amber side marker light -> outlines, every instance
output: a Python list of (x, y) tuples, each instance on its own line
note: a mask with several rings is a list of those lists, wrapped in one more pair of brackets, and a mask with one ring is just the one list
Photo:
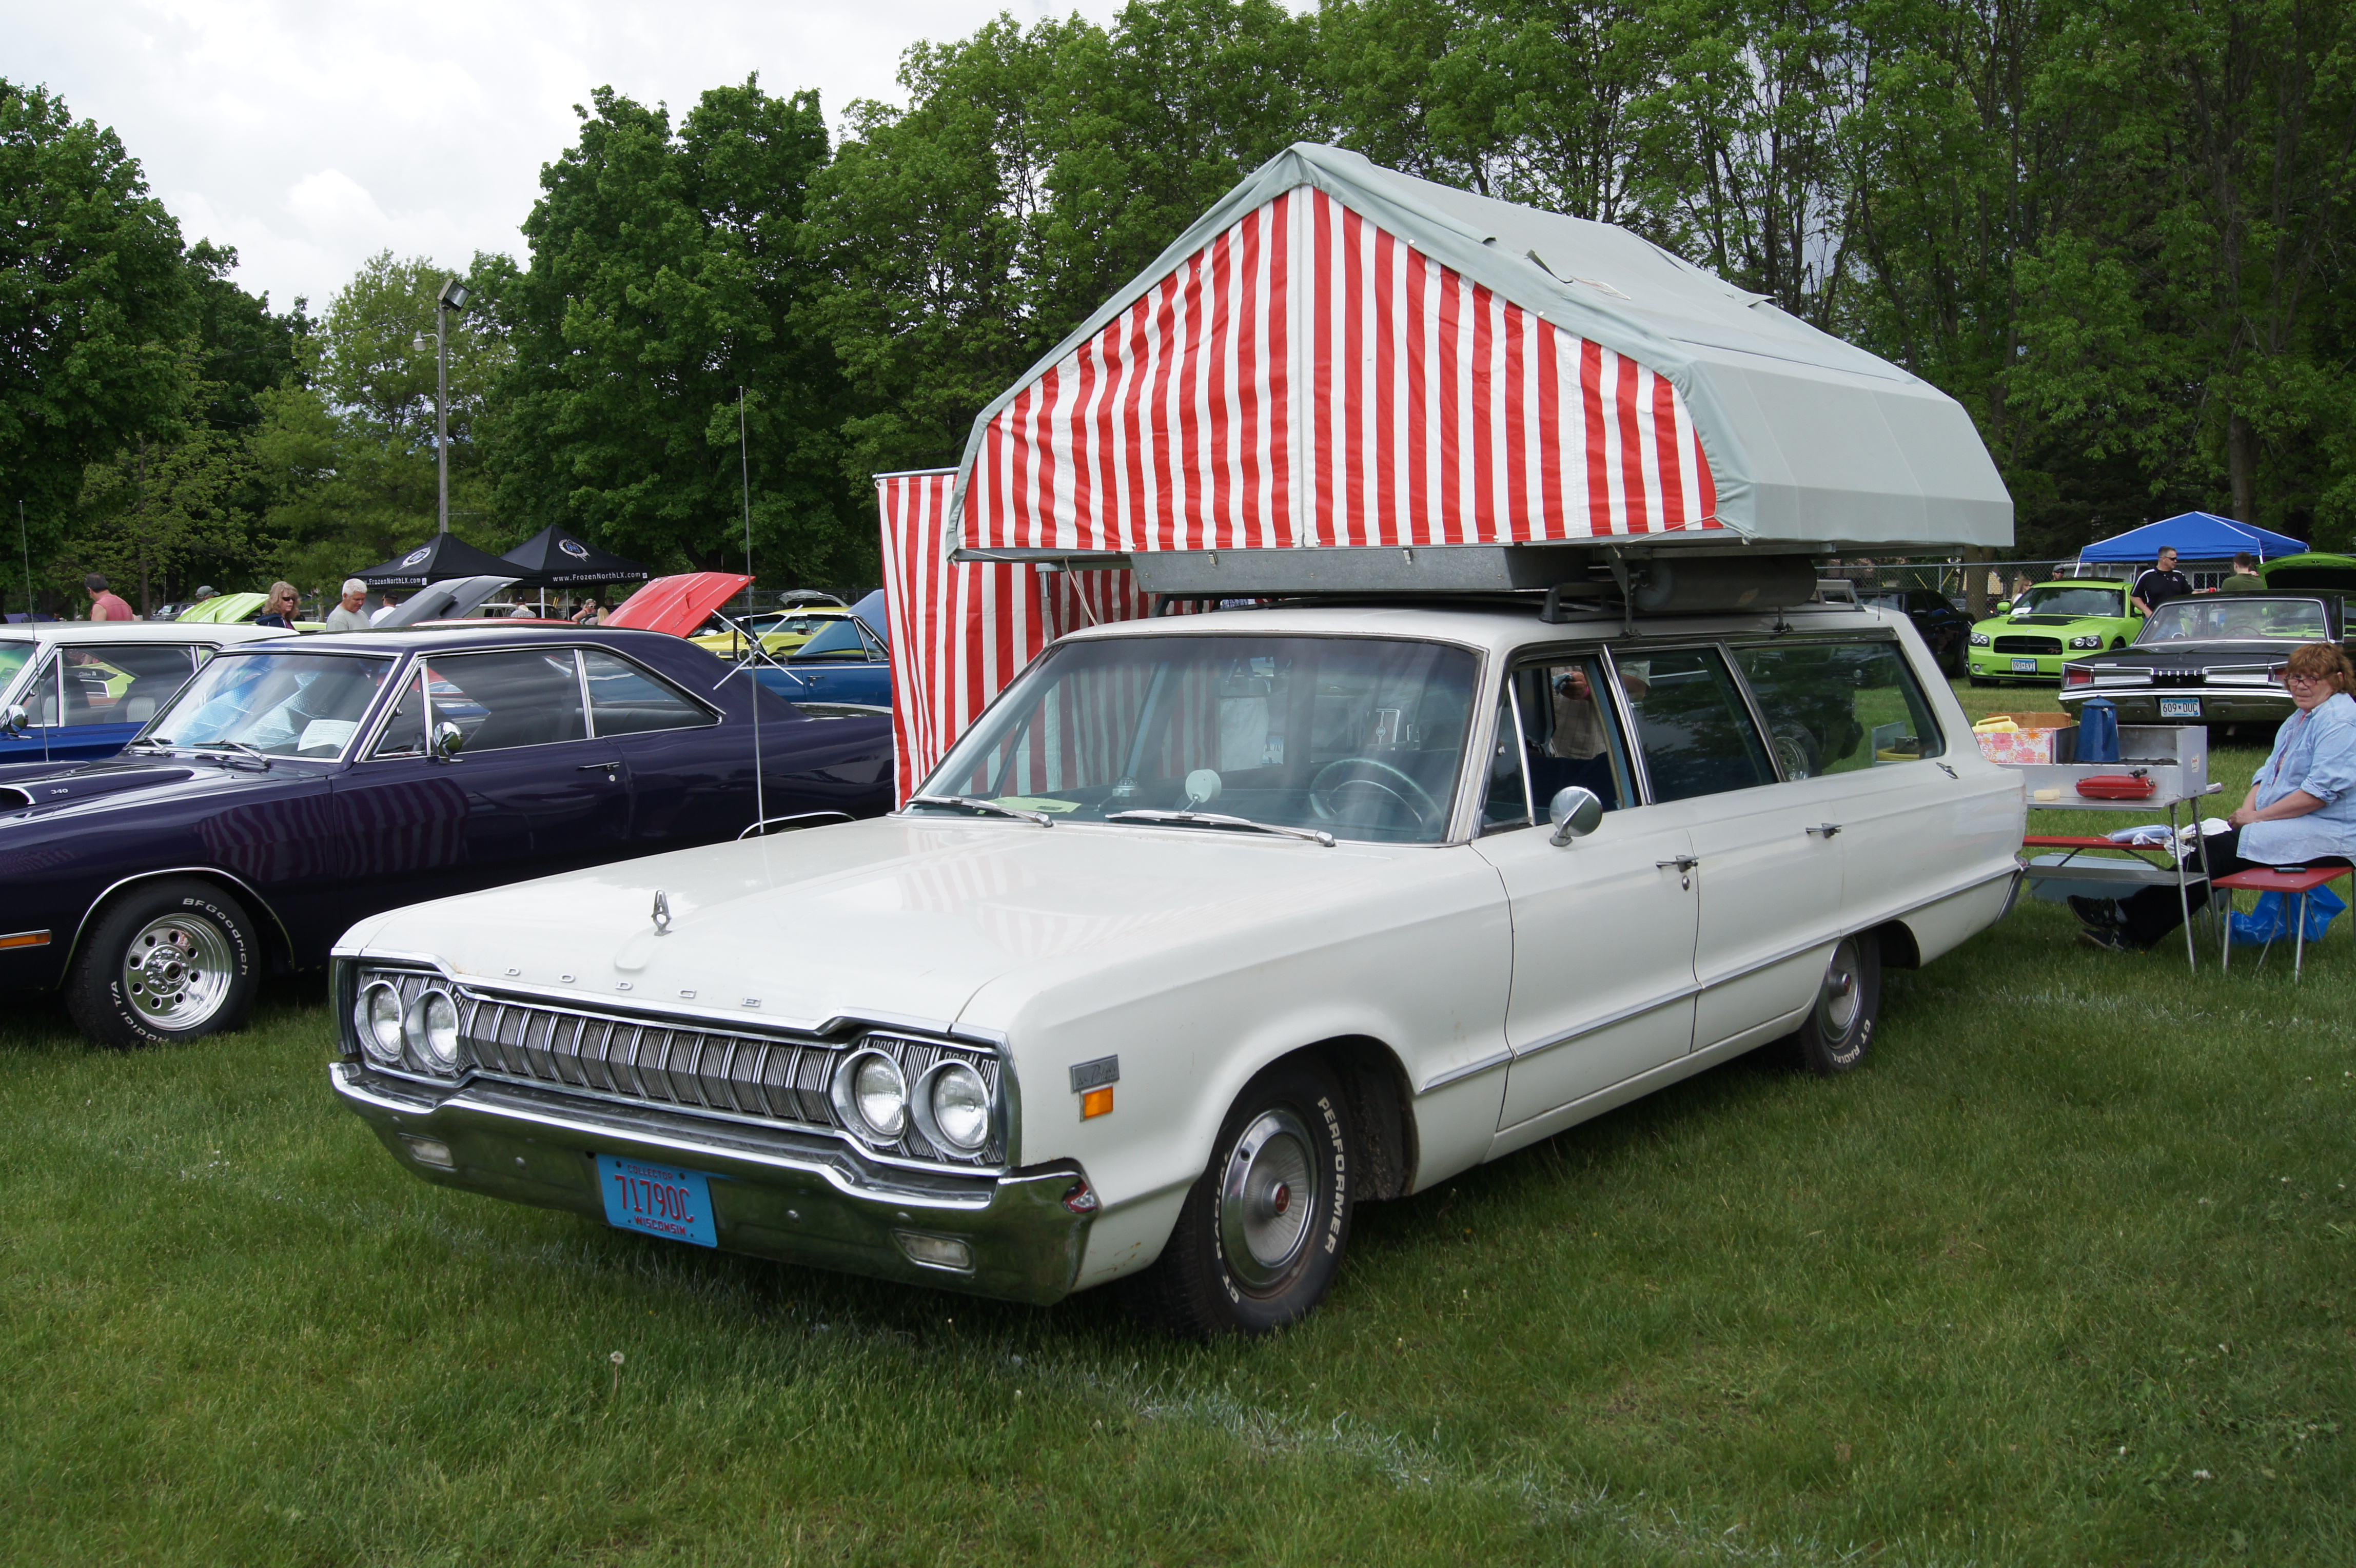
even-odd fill
[(1109, 1085), (1084, 1092), (1081, 1101), (1081, 1118), (1086, 1120), (1110, 1113), (1114, 1105), (1114, 1089)]
[(51, 931), (44, 929), (0, 936), (0, 950), (38, 947), (49, 945), (51, 941)]

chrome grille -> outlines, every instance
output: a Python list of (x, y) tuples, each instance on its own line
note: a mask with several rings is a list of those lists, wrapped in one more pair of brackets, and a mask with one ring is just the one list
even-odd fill
[(1996, 652), (2023, 654), (2057, 654), (2063, 651), (2062, 642), (2059, 638), (2026, 636), (2000, 636), (1994, 639), (1994, 649)]
[[(944, 1058), (962, 1060), (980, 1073), (994, 1102), (1000, 1100), (1001, 1062), (990, 1049), (879, 1032), (838, 1040), (787, 1038), (570, 1008), (487, 994), (446, 983), (460, 1009), (460, 1071), (536, 1086), (557, 1088), (850, 1137), (830, 1093), (835, 1069), (847, 1056), (866, 1047), (894, 1056), (912, 1087), (926, 1069)], [(996, 1166), (1005, 1156), (1002, 1130), (995, 1131), (982, 1149), (970, 1155), (937, 1148), (911, 1120), (900, 1140), (873, 1151), (885, 1158), (969, 1168)], [(418, 972), (368, 965), (357, 975), (354, 994), (374, 980), (394, 983), (405, 1005), (436, 978)]]

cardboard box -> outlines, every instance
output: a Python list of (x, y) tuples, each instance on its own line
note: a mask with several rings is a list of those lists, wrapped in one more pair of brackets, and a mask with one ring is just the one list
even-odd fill
[(2001, 764), (2019, 765), (2069, 763), (2075, 760), (2076, 723), (2069, 714), (2058, 712), (2025, 712), (2001, 714), (2020, 727), (2011, 732), (1974, 732), (1984, 757)]

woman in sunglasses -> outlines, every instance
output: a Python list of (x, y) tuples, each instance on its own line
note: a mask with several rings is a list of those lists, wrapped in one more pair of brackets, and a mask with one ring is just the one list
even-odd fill
[(273, 583), (262, 612), (256, 618), (254, 624), (292, 629), (298, 607), (297, 592), (292, 585), (283, 581)]
[[(2231, 820), (2232, 831), (2208, 840), (2206, 859), (2212, 876), (2261, 867), (2349, 866), (2356, 852), (2356, 669), (2338, 645), (2317, 641), (2294, 650), (2280, 675), (2297, 710), (2281, 723), (2272, 752)], [(2081, 940), (2116, 951), (2148, 948), (2179, 926), (2183, 915), (2175, 888), (2155, 886), (2119, 901), (2071, 897), (2070, 907), (2086, 925)], [(2209, 894), (2205, 884), (2191, 893), (2190, 908), (2205, 908)]]

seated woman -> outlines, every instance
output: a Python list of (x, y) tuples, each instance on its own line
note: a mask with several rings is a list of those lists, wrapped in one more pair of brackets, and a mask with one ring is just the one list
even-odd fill
[[(2233, 830), (2208, 841), (2207, 862), (2211, 876), (2264, 867), (2348, 866), (2356, 852), (2356, 670), (2338, 645), (2316, 641), (2293, 651), (2282, 678), (2298, 711), (2282, 722), (2271, 754), (2231, 822)], [(2146, 950), (2180, 926), (2183, 916), (2176, 889), (2154, 886), (2120, 901), (2072, 897), (2069, 906), (2087, 926), (2080, 940), (2111, 950)], [(2190, 908), (2205, 908), (2210, 892), (2205, 883), (2190, 895)]]

